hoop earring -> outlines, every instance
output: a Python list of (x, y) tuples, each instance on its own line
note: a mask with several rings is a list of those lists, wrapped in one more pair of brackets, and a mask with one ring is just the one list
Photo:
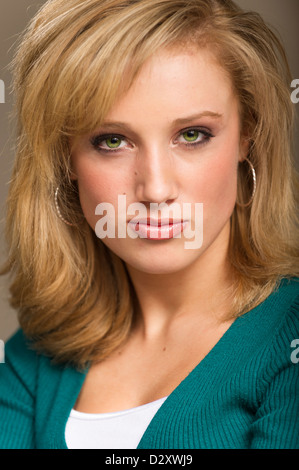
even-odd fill
[(249, 164), (251, 171), (253, 183), (253, 189), (251, 197), (248, 203), (244, 204), (243, 204), (236, 202), (237, 205), (242, 208), (245, 208), (251, 205), (255, 195), (256, 189), (256, 173), (254, 168), (252, 164), (249, 159), (245, 157), (246, 162)]
[(58, 217), (67, 225), (70, 226), (75, 226), (75, 225), (69, 222), (62, 216), (59, 206), (58, 201), (58, 197), (59, 187), (57, 187), (55, 193), (54, 202), (55, 200), (55, 205)]

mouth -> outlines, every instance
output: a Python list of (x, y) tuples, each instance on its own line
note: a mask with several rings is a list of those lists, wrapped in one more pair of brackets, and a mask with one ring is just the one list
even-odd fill
[(156, 219), (149, 218), (145, 219), (141, 219), (132, 221), (129, 221), (129, 226), (137, 233), (140, 238), (144, 238), (152, 240), (165, 240), (173, 238), (181, 234), (188, 222), (184, 220), (166, 219)]

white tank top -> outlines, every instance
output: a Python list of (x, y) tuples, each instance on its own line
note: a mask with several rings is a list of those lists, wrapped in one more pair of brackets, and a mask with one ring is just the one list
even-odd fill
[(150, 422), (167, 397), (152, 402), (138, 407), (117, 412), (98, 414), (82, 413), (73, 409), (70, 414), (66, 427), (65, 434), (66, 444), (69, 449), (136, 449), (144, 433)]

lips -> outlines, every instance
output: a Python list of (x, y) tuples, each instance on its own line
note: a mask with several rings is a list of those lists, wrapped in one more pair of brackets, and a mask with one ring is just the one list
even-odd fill
[(167, 219), (155, 219), (148, 217), (149, 218), (141, 219), (134, 220), (134, 224), (136, 222), (140, 224), (154, 226), (158, 226), (171, 225), (184, 222), (180, 219), (175, 219), (171, 218)]
[(153, 240), (157, 240), (170, 239), (175, 237), (179, 235), (184, 229), (187, 224), (187, 221), (169, 218), (170, 219), (157, 219), (147, 218), (145, 219), (139, 219), (130, 221), (129, 224), (133, 230), (137, 233), (140, 238), (145, 238)]

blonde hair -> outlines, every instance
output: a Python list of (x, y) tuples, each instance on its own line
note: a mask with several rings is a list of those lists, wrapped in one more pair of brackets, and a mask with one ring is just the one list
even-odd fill
[[(70, 137), (94, 130), (102, 121), (120, 93), (128, 89), (146, 59), (162, 47), (208, 47), (231, 77), (240, 104), (243, 132), (250, 140), (249, 158), (255, 167), (257, 178), (257, 189), (252, 205), (246, 209), (236, 206), (231, 219), (231, 235), (229, 257), (234, 274), (232, 316), (238, 316), (262, 302), (275, 288), (283, 277), (298, 276), (298, 221), (296, 211), (296, 177), (291, 149), (294, 113), (289, 90), (291, 79), (284, 51), (279, 40), (258, 14), (243, 11), (229, 0), (50, 0), (40, 10), (29, 26), (14, 60), (16, 105), (18, 120), (18, 150), (8, 201), (7, 220), (8, 262), (3, 272), (12, 272), (11, 303), (18, 310), (21, 327), (36, 349), (59, 363), (69, 363), (81, 368), (94, 361), (102, 360), (127, 338), (132, 326), (136, 297), (124, 263), (99, 240), (82, 216), (77, 189), (70, 177)], [(238, 185), (238, 202), (250, 200), (252, 188), (248, 180), (248, 172), (240, 170)], [(66, 226), (57, 216), (54, 203), (54, 192), (58, 185), (60, 189), (60, 208), (75, 227)]]

